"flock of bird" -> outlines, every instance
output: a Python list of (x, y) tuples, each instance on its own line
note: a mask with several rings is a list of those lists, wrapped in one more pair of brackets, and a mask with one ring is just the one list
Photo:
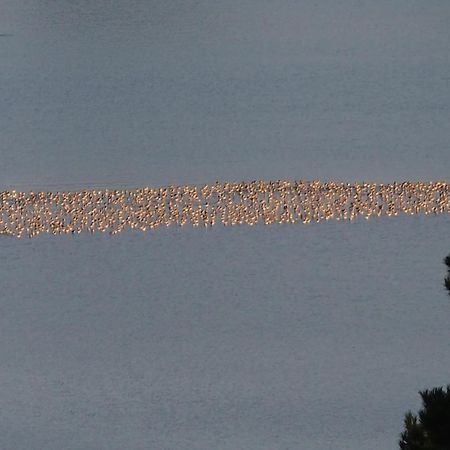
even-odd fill
[(258, 224), (307, 223), (328, 220), (353, 220), (359, 217), (395, 216), (399, 214), (434, 214), (450, 212), (450, 184), (443, 182), (406, 182), (385, 184), (289, 181), (279, 181), (226, 182), (200, 186), (171, 186), (159, 188), (146, 187), (134, 190), (85, 190), (74, 192), (24, 192), (8, 191), (0, 192), (0, 235), (33, 237), (43, 233), (60, 234), (88, 232), (108, 232), (115, 235), (126, 229), (149, 230), (162, 226), (185, 225), (209, 227), (219, 224), (227, 226), (244, 224), (252, 226)]

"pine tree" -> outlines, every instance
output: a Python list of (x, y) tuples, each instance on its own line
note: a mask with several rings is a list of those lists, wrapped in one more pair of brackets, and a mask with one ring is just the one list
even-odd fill
[(401, 438), (399, 442), (399, 446), (401, 450), (422, 450), (424, 447), (426, 439), (424, 433), (423, 427), (418, 421), (417, 416), (410, 411), (408, 411), (405, 415), (404, 423), (405, 431), (401, 433)]
[(450, 385), (445, 389), (440, 387), (429, 390), (420, 391), (419, 393), (422, 399), (423, 408), (415, 415), (410, 411), (405, 414), (404, 424), (405, 429), (401, 434), (401, 438), (399, 442), (399, 446), (401, 450), (450, 450)]

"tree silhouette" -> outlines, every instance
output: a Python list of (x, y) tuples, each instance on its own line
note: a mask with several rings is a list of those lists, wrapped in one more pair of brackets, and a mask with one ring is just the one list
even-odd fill
[[(440, 387), (429, 390), (420, 391), (419, 393), (422, 399), (423, 408), (415, 416), (410, 410), (405, 414), (404, 423), (404, 431), (400, 434), (399, 446), (401, 450), (450, 450), (450, 385), (445, 389)], [(447, 267), (447, 275), (444, 280), (444, 285), (450, 296), (450, 254), (444, 258), (444, 263)]]
[(414, 415), (410, 410), (405, 416), (404, 422), (405, 430), (401, 434), (401, 438), (399, 442), (399, 446), (401, 450), (450, 450), (450, 385), (445, 389), (440, 387), (429, 390), (420, 391), (419, 393), (422, 399), (423, 408), (419, 410), (418, 415)]
[(446, 258), (445, 256), (444, 263), (446, 264), (447, 268), (447, 275), (444, 280), (444, 285), (447, 290), (448, 290), (450, 296), (450, 256), (449, 254)]

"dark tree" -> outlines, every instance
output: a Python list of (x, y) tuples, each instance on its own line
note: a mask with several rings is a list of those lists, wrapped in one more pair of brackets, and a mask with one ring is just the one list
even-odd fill
[(444, 260), (444, 262), (446, 265), (448, 269), (447, 270), (447, 275), (444, 281), (445, 288), (448, 290), (450, 296), (450, 255), (448, 255)]
[[(401, 450), (450, 450), (450, 385), (445, 389), (440, 387), (429, 390), (419, 391), (423, 406), (416, 415), (410, 411), (405, 414), (404, 423), (404, 431), (400, 434), (399, 446)], [(450, 296), (450, 254), (444, 258), (444, 263), (447, 267), (447, 275), (444, 280), (444, 285)]]
[(401, 450), (450, 450), (450, 385), (445, 389), (440, 387), (429, 390), (419, 391), (423, 406), (415, 416), (410, 410), (405, 416), (404, 423), (405, 429), (401, 434), (401, 438), (399, 442), (399, 446)]

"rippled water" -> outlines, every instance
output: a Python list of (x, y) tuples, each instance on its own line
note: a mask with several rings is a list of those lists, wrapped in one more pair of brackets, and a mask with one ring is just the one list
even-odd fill
[[(450, 306), (442, 285), (444, 273), (442, 258), (450, 251), (449, 216), (406, 217), (349, 223), (200, 230), (167, 228), (145, 234), (125, 232), (118, 236), (41, 236), (32, 240), (0, 237), (0, 447), (16, 449), (263, 449), (350, 450), (395, 449), (405, 410), (419, 407), (418, 389), (448, 383)], [(0, 0), (0, 189), (76, 190), (82, 188), (125, 188), (281, 178), (356, 181), (448, 180), (450, 123), (450, 5), (446, 0), (352, 1), (214, 1)]]

